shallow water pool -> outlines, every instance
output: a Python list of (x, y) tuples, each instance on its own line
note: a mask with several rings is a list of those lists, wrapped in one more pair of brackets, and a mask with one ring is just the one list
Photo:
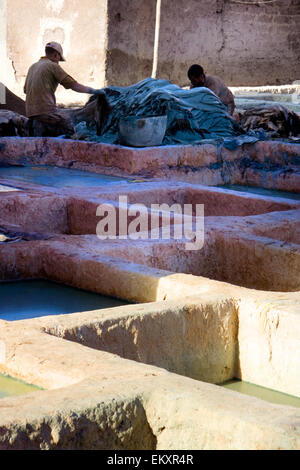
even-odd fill
[(0, 319), (11, 321), (40, 317), (50, 315), (55, 315), (109, 308), (124, 305), (128, 305), (128, 302), (114, 298), (64, 285), (49, 281), (39, 280), (28, 280), (24, 281), (4, 282), (0, 283)]
[(231, 390), (248, 395), (253, 396), (272, 403), (297, 407), (300, 407), (300, 398), (273, 390), (268, 388), (263, 387), (250, 383), (234, 379), (220, 385)]
[(42, 389), (34, 385), (28, 384), (22, 381), (9, 376), (4, 375), (0, 373), (0, 398), (11, 396), (16, 396), (26, 394), (35, 391), (41, 390)]
[(252, 186), (228, 184), (224, 185), (219, 185), (215, 187), (236, 191), (255, 194), (271, 197), (292, 199), (295, 200), (300, 200), (300, 194), (298, 193), (275, 190), (257, 187)]
[(94, 173), (86, 171), (48, 166), (10, 166), (8, 167), (0, 167), (0, 178), (8, 178), (18, 182), (50, 186), (62, 188), (75, 187), (98, 187), (130, 181), (127, 178), (117, 177)]

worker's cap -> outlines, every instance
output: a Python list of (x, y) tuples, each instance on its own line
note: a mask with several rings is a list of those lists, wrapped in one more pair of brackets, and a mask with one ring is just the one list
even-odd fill
[(65, 59), (63, 55), (63, 51), (62, 46), (58, 43), (54, 41), (47, 43), (45, 47), (48, 48), (48, 47), (53, 49), (60, 54), (61, 58), (61, 61), (65, 61)]

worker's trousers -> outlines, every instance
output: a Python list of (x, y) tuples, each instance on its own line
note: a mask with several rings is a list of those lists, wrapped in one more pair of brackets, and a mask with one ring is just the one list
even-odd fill
[(58, 111), (50, 114), (45, 114), (29, 117), (29, 123), (30, 135), (35, 137), (40, 136), (44, 137), (48, 136), (51, 137), (55, 137), (63, 135), (70, 136), (74, 134), (74, 129), (70, 119), (69, 119)]

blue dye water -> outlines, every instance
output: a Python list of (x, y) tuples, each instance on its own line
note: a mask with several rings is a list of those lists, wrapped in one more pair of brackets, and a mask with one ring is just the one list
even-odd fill
[(47, 166), (10, 166), (8, 167), (0, 167), (0, 178), (8, 178), (20, 182), (37, 184), (62, 188), (69, 187), (98, 187), (130, 181), (128, 179), (120, 177), (109, 176), (90, 172), (72, 169)]
[(11, 321), (27, 319), (49, 315), (68, 314), (76, 312), (88, 311), (114, 307), (124, 305), (128, 305), (128, 302), (75, 288), (49, 281), (35, 280), (27, 281), (5, 282), (0, 283), (0, 319)]
[(236, 191), (250, 193), (267, 196), (270, 197), (275, 197), (286, 198), (296, 200), (300, 200), (300, 194), (298, 193), (275, 190), (257, 187), (247, 186), (241, 185), (227, 184), (225, 185), (218, 185), (217, 187)]

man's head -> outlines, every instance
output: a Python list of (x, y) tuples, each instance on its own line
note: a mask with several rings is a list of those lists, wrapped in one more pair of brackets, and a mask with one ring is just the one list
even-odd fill
[(63, 51), (62, 46), (58, 43), (53, 41), (48, 43), (47, 42), (45, 49), (46, 57), (50, 59), (52, 61), (57, 63), (60, 61), (65, 61), (65, 59), (63, 55)]
[(189, 69), (187, 73), (189, 79), (191, 83), (194, 87), (197, 87), (204, 86), (205, 80), (205, 74), (202, 66), (197, 64), (193, 64)]

